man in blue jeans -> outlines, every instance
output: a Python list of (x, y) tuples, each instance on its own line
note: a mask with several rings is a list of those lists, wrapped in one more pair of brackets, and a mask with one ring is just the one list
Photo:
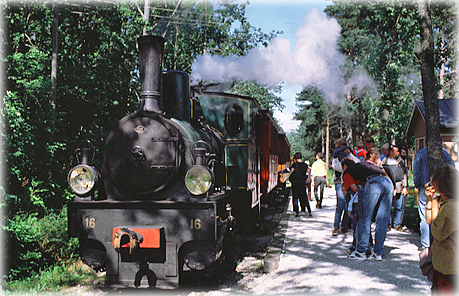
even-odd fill
[(356, 250), (349, 255), (349, 259), (364, 260), (368, 260), (366, 252), (369, 248), (369, 242), (371, 231), (371, 224), (374, 214), (376, 223), (374, 251), (370, 258), (378, 261), (382, 261), (383, 247), (387, 232), (387, 226), (390, 220), (391, 203), (394, 190), (392, 182), (384, 171), (380, 168), (369, 162), (356, 163), (350, 158), (344, 158), (341, 163), (343, 170), (343, 184), (346, 191), (350, 189), (354, 193), (358, 192), (358, 185), (363, 185), (364, 189), (363, 196), (358, 196), (363, 199), (363, 208), (362, 215), (357, 222), (356, 230), (357, 232), (357, 239)]
[[(415, 159), (413, 165), (413, 178), (415, 187), (418, 189), (419, 198), (418, 199), (418, 211), (420, 219), (421, 246), (418, 250), (421, 251), (426, 248), (430, 247), (430, 228), (426, 221), (425, 214), (426, 209), (427, 197), (425, 191), (425, 184), (430, 183), (430, 175), (429, 168), (428, 153), (427, 148), (421, 148), (416, 154)], [(454, 163), (451, 157), (445, 149), (441, 149), (443, 150), (443, 164), (447, 163), (454, 166)]]

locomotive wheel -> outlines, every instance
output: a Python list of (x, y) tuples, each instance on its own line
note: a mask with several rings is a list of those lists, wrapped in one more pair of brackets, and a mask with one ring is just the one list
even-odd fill
[(106, 258), (106, 251), (103, 245), (99, 242), (95, 240), (80, 240), (80, 257), (84, 263), (92, 268), (96, 271), (100, 271), (105, 268)]

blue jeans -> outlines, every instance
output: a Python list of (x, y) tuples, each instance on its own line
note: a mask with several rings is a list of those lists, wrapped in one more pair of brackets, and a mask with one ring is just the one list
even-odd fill
[(379, 176), (370, 179), (366, 182), (364, 190), (363, 211), (363, 217), (360, 217), (357, 226), (357, 233), (358, 237), (357, 242), (357, 251), (363, 253), (368, 249), (371, 230), (371, 223), (372, 217), (379, 199), (380, 203), (376, 213), (376, 226), (375, 235), (374, 254), (383, 255), (383, 247), (387, 231), (387, 226), (390, 220), (391, 204), (394, 188), (390, 179), (383, 176)]
[(402, 226), (407, 199), (407, 195), (403, 195), (402, 193), (398, 193), (393, 198), (393, 202), (392, 202), (394, 209), (393, 227), (399, 226)]
[(430, 247), (430, 225), (427, 224), (425, 215), (426, 209), (427, 197), (425, 192), (425, 188), (418, 188), (419, 195), (418, 202), (418, 211), (420, 219), (420, 226), (421, 242), (421, 246), (425, 248)]
[(349, 220), (349, 216), (346, 208), (346, 204), (344, 195), (342, 191), (342, 184), (338, 182), (335, 186), (336, 193), (337, 199), (337, 203), (334, 220), (334, 227), (338, 227), (339, 228), (341, 223), (341, 227), (347, 227)]

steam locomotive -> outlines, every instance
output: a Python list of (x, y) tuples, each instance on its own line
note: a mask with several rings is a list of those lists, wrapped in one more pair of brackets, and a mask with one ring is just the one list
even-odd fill
[(90, 149), (81, 149), (81, 162), (69, 171), (68, 182), (76, 197), (69, 204), (69, 235), (80, 240), (80, 256), (85, 263), (96, 270), (106, 269), (106, 284), (113, 286), (177, 286), (184, 272), (205, 270), (221, 258), (225, 235), (239, 226), (254, 223), (260, 218), (261, 200), (278, 186), (278, 169), (290, 160), (290, 145), (285, 135), (267, 111), (262, 109), (255, 99), (244, 96), (208, 91), (202, 86), (190, 87), (188, 73), (176, 71), (161, 71), (164, 39), (157, 36), (140, 36), (138, 40), (141, 85), (140, 110), (121, 119), (108, 135), (103, 153), (101, 172), (92, 166)]

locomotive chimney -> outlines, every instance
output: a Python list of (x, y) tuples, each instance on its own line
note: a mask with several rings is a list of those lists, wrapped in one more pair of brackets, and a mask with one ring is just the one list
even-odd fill
[(142, 36), (138, 38), (139, 57), (140, 67), (141, 90), (140, 94), (141, 104), (141, 110), (148, 111), (161, 112), (159, 103), (161, 95), (160, 90), (160, 83), (162, 68), (161, 70), (163, 51), (165, 39), (159, 36)]

